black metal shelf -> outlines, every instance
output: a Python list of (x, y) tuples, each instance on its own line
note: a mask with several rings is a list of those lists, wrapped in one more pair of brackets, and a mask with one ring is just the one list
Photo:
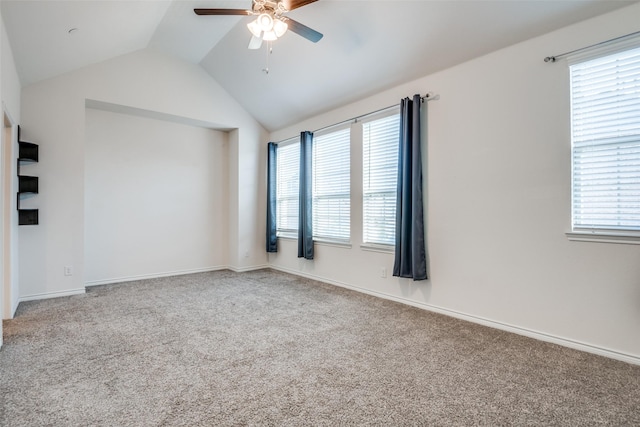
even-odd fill
[(17, 134), (19, 149), (18, 157), (18, 161), (27, 162), (39, 162), (39, 154), (38, 145), (34, 143), (21, 140), (21, 130), (19, 125)]
[(39, 216), (38, 209), (19, 209), (19, 225), (38, 225), (39, 221)]
[(19, 141), (19, 151), (18, 160), (22, 162), (38, 162), (39, 158), (38, 145), (30, 142)]
[(39, 190), (39, 178), (35, 176), (21, 175), (20, 170), (22, 164), (35, 163), (39, 161), (39, 148), (37, 144), (20, 140), (20, 128), (18, 125), (18, 151), (17, 168), (18, 180), (17, 207), (19, 214), (19, 225), (37, 225), (39, 222), (39, 214), (38, 209), (21, 209), (20, 204), (21, 196), (27, 194), (38, 194)]
[(39, 181), (38, 177), (34, 176), (30, 176), (18, 175), (19, 183), (19, 187), (18, 194), (29, 193), (33, 193), (37, 194), (39, 189)]

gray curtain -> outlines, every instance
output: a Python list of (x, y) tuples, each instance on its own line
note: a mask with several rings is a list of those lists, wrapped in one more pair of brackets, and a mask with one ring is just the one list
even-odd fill
[(313, 259), (314, 255), (314, 248), (312, 232), (312, 163), (313, 133), (306, 131), (301, 133), (300, 140), (300, 163), (299, 186), (299, 216), (298, 239), (298, 258)]
[(277, 252), (276, 216), (277, 208), (276, 204), (277, 186), (277, 144), (272, 142), (268, 143), (267, 170), (267, 216), (266, 239), (266, 252)]
[(423, 280), (427, 279), (427, 271), (423, 211), (421, 144), (421, 95), (414, 95), (413, 100), (406, 98), (401, 101), (400, 135), (397, 190), (395, 258), (393, 272), (393, 276)]

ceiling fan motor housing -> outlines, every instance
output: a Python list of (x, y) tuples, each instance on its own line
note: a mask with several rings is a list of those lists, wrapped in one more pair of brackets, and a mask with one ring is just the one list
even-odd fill
[(275, 17), (279, 17), (288, 11), (283, 2), (280, 1), (276, 2), (268, 0), (254, 0), (252, 8), (254, 14), (267, 14)]

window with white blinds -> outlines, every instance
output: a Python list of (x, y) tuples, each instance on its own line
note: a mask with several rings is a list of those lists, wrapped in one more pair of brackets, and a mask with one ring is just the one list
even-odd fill
[(395, 245), (395, 224), (396, 206), (399, 129), (400, 116), (397, 112), (392, 115), (363, 123), (363, 242), (384, 245)]
[(574, 230), (613, 230), (640, 231), (640, 47), (570, 65), (571, 87), (572, 155), (572, 221)]
[(300, 147), (299, 143), (294, 143), (286, 144), (286, 142), (278, 145), (277, 152), (277, 169), (276, 210), (276, 227), (277, 235), (282, 236), (295, 236), (298, 229), (299, 181), (299, 167)]
[(346, 128), (328, 133), (314, 136), (313, 147), (313, 164), (312, 168), (313, 180), (312, 188), (313, 200), (313, 239), (343, 242), (349, 242), (350, 238), (350, 128)]

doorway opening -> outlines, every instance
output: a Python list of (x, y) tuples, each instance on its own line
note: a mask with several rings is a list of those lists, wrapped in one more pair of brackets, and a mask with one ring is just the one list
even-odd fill
[(0, 259), (0, 281), (2, 285), (0, 291), (0, 314), (2, 319), (12, 319), (18, 304), (17, 263), (17, 216), (17, 159), (16, 153), (17, 145), (17, 126), (7, 111), (3, 111), (3, 127), (0, 136)]

